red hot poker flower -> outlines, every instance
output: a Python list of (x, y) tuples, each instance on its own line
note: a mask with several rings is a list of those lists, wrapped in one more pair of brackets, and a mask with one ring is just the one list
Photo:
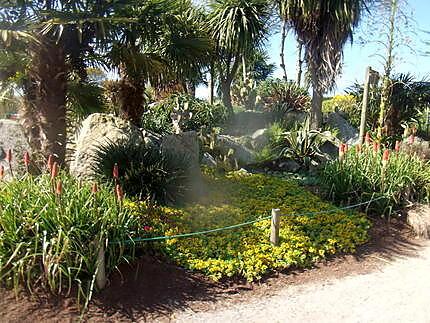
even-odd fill
[(382, 161), (382, 163), (384, 167), (388, 164), (390, 151), (387, 149), (386, 149), (383, 154)]
[(380, 146), (379, 143), (375, 142), (373, 144), (373, 150), (375, 154), (379, 151)]
[(51, 169), (51, 179), (53, 179), (57, 176), (59, 171), (59, 167), (57, 162), (54, 162)]
[(6, 158), (5, 156), (6, 161), (10, 164), (12, 160), (12, 150), (10, 149), (8, 149), (6, 153)]
[(396, 141), (395, 146), (395, 151), (398, 152), (400, 151), (401, 142), (400, 141)]
[(26, 168), (28, 168), (30, 163), (30, 156), (28, 151), (27, 150), (24, 154), (24, 164)]
[(91, 189), (91, 192), (95, 194), (96, 193), (98, 192), (98, 188), (97, 183), (94, 182)]
[(117, 163), (115, 163), (113, 169), (113, 177), (116, 179), (120, 178), (119, 177), (119, 169)]
[(152, 227), (150, 226), (146, 226), (148, 225), (144, 226), (144, 231), (151, 231), (152, 229)]
[(365, 143), (366, 145), (370, 145), (371, 140), (369, 132), (367, 132), (365, 136)]
[(48, 157), (47, 164), (47, 166), (50, 173), (52, 171), (53, 163), (54, 163), (53, 159), (53, 155), (51, 153)]
[(118, 200), (121, 201), (123, 200), (124, 196), (124, 194), (120, 185), (118, 183), (115, 188), (115, 192)]
[(62, 193), (62, 182), (63, 181), (59, 180), (56, 185), (56, 192), (55, 190), (56, 195), (61, 195)]
[(3, 179), (5, 170), (3, 165), (0, 165), (0, 180)]

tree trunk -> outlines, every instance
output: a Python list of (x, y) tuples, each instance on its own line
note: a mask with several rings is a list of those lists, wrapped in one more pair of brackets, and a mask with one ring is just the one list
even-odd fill
[(302, 72), (303, 60), (302, 56), (303, 44), (304, 43), (299, 40), (298, 39), (298, 44), (297, 49), (298, 47), (297, 67), (297, 77), (296, 81), (297, 85), (301, 85)]
[(144, 112), (144, 89), (145, 85), (144, 81), (136, 78), (128, 77), (125, 74), (119, 82), (119, 92), (120, 110), (121, 116), (136, 125), (140, 124), (142, 116)]
[(287, 34), (287, 21), (284, 19), (283, 18), (282, 25), (281, 44), (280, 56), (281, 62), (280, 67), (282, 68), (284, 76), (283, 75), (284, 80), (288, 81), (287, 75), (285, 61), (284, 54), (285, 42)]
[(213, 64), (211, 64), (209, 74), (209, 79), (208, 83), (209, 91), (209, 103), (212, 104), (214, 103), (214, 85), (215, 87), (214, 80), (214, 68)]
[(56, 160), (61, 164), (65, 162), (66, 146), (66, 102), (67, 80), (67, 69), (64, 50), (62, 46), (42, 37), (40, 44), (34, 44), (32, 50), (32, 66), (30, 72), (30, 78), (36, 81), (37, 86), (35, 95), (34, 108), (39, 115), (39, 117), (33, 115), (34, 120), (29, 122), (40, 121), (40, 146), (34, 148), (38, 149), (46, 157), (51, 154), (55, 156)]
[(40, 118), (40, 114), (36, 106), (37, 102), (37, 83), (33, 78), (29, 77), (23, 82), (23, 100), (22, 105), (20, 108), (20, 118), (31, 148), (33, 152), (40, 153), (41, 151), (41, 137)]
[(310, 119), (310, 125), (311, 129), (317, 129), (321, 127), (322, 125), (322, 102), (323, 96), (322, 92), (318, 89), (317, 80), (314, 74), (312, 76), (312, 84), (313, 92), (311, 104)]
[(246, 84), (247, 78), (246, 60), (245, 55), (244, 54), (242, 57), (242, 65), (243, 81), (244, 85)]
[(222, 96), (222, 101), (224, 105), (228, 110), (229, 112), (233, 112), (232, 102), (231, 93), (231, 80), (227, 79), (228, 80), (221, 80), (220, 88)]

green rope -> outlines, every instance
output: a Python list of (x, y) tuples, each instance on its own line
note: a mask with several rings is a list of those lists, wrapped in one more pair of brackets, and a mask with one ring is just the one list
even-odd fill
[[(122, 244), (120, 243), (128, 244), (141, 242), (156, 241), (188, 237), (212, 233), (239, 228), (259, 222), (270, 219), (271, 215), (266, 217), (260, 218), (242, 223), (224, 227), (201, 231), (167, 236), (162, 236), (147, 238), (139, 238), (131, 239), (123, 241), (118, 241), (110, 242), (110, 244)], [(386, 197), (380, 197), (368, 201), (340, 208), (330, 209), (332, 210), (326, 210), (315, 212), (309, 212), (297, 214), (285, 214), (281, 216), (297, 216), (314, 215), (321, 214), (330, 213), (343, 210), (355, 208), (359, 206), (369, 204), (373, 202), (381, 199)]]

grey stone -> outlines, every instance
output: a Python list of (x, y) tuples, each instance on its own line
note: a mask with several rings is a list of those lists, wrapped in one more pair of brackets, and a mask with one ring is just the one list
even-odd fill
[(341, 114), (337, 112), (331, 112), (327, 117), (326, 124), (331, 127), (339, 130), (339, 139), (343, 142), (347, 143), (351, 145), (355, 144), (358, 140), (359, 135), (358, 130), (351, 125), (345, 118), (343, 118)]
[(430, 205), (420, 204), (416, 205), (407, 211), (407, 222), (413, 229), (417, 236), (421, 238), (430, 239)]
[(283, 171), (292, 172), (296, 172), (301, 168), (300, 164), (299, 164), (293, 160), (287, 160), (279, 163), (279, 168)]
[(87, 117), (83, 122), (77, 136), (75, 149), (70, 166), (70, 173), (75, 176), (85, 178), (93, 176), (92, 166), (94, 159), (94, 153), (100, 146), (109, 142), (115, 142), (126, 139), (134, 141), (138, 144), (141, 144), (144, 140), (141, 130), (127, 121), (109, 114), (96, 113)]
[(252, 141), (252, 145), (254, 148), (255, 149), (261, 149), (269, 143), (268, 129), (266, 128), (262, 128), (264, 129), (259, 129), (254, 132), (251, 136)]
[(189, 168), (192, 172), (196, 171), (199, 172), (199, 145), (196, 132), (194, 131), (190, 131), (177, 134), (167, 135), (161, 138), (161, 149), (164, 154), (168, 154), (171, 156), (176, 156), (179, 158), (185, 157), (189, 164)]
[(3, 159), (6, 157), (6, 153), (8, 149), (12, 149), (12, 164), (11, 162), (12, 169), (15, 174), (20, 174), (24, 170), (23, 161), (23, 155), (25, 151), (31, 152), (31, 148), (30, 146), (24, 130), (20, 123), (14, 120), (0, 119), (0, 165), (3, 165), (5, 169), (5, 178), (8, 179), (10, 175), (9, 164)]
[(255, 162), (255, 155), (253, 151), (245, 146), (239, 142), (239, 139), (232, 136), (224, 135), (217, 135), (217, 141), (216, 145), (219, 150), (226, 155), (230, 155), (234, 159), (241, 165), (246, 165), (251, 164)]
[(241, 112), (235, 113), (227, 123), (225, 129), (225, 134), (236, 136), (240, 136), (249, 135), (253, 133), (258, 129), (267, 128), (274, 120), (274, 116), (272, 113), (257, 111), (246, 110)]

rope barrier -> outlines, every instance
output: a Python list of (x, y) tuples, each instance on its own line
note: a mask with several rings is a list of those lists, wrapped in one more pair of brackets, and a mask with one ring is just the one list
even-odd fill
[[(156, 241), (173, 239), (178, 238), (192, 237), (193, 236), (201, 235), (239, 228), (259, 222), (270, 219), (271, 215), (242, 223), (219, 228), (212, 229), (195, 232), (174, 235), (168, 236), (162, 236), (147, 238), (139, 238), (131, 239), (123, 241), (115, 241), (109, 243), (111, 244), (121, 244), (119, 243), (129, 244), (143, 242)], [(339, 208), (335, 208), (330, 210), (326, 210), (315, 212), (309, 212), (297, 214), (284, 214), (281, 216), (297, 216), (314, 215), (330, 213), (343, 210), (351, 209), (360, 206), (372, 203), (373, 202), (384, 198), (386, 198), (382, 196), (375, 199), (372, 199), (366, 202), (363, 202), (348, 206)]]

